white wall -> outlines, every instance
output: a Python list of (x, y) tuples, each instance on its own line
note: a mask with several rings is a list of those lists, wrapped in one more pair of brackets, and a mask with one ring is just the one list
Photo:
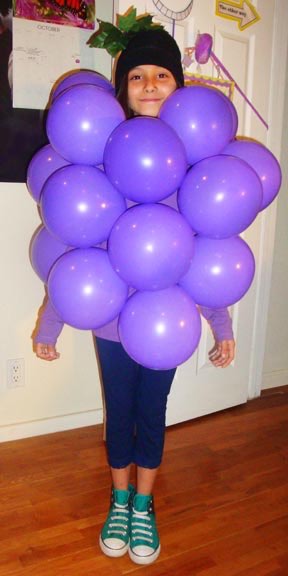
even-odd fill
[[(81, 332), (65, 326), (59, 341), (59, 350), (62, 354), (60, 360), (50, 363), (38, 360), (32, 351), (31, 333), (34, 327), (38, 308), (44, 296), (44, 287), (32, 269), (29, 260), (29, 245), (32, 234), (39, 224), (37, 209), (24, 184), (2, 184), (0, 186), (0, 226), (1, 258), (1, 291), (0, 372), (0, 440), (16, 438), (94, 423), (102, 420), (102, 402), (92, 338), (89, 332)], [(25, 367), (25, 387), (7, 390), (7, 359), (24, 357)]]
[[(32, 269), (29, 260), (29, 246), (32, 235), (40, 223), (36, 204), (28, 193), (25, 184), (0, 183), (0, 240), (1, 250), (0, 279), (0, 314), (1, 320), (0, 343), (0, 441), (19, 438), (101, 422), (103, 417), (101, 391), (92, 337), (90, 332), (82, 332), (65, 326), (59, 341), (60, 360), (50, 363), (37, 359), (32, 350), (31, 334), (35, 325), (37, 313), (44, 296), (44, 287)], [(23, 358), (25, 365), (25, 386), (14, 389), (7, 389), (7, 359)], [(111, 74), (111, 59), (104, 50), (95, 49), (95, 68), (109, 78)], [(96, 3), (97, 17), (108, 20), (112, 18), (113, 0)]]
[(287, 163), (288, 153), (288, 67), (287, 65), (286, 76), (285, 105), (283, 123), (283, 133), (281, 149), (281, 164), (283, 179), (281, 190), (277, 203), (277, 209), (275, 243), (271, 287), (268, 315), (266, 342), (263, 372), (262, 388), (267, 388), (284, 385), (288, 385), (288, 356), (287, 352), (288, 340), (288, 308), (287, 304), (288, 288), (288, 196), (288, 167)]

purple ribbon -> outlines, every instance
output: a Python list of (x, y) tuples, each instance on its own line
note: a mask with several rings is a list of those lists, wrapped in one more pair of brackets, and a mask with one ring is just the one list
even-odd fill
[(239, 92), (242, 96), (247, 104), (251, 107), (254, 112), (267, 129), (269, 128), (268, 124), (267, 123), (263, 118), (258, 111), (247, 97), (240, 87), (230, 74), (228, 71), (217, 57), (213, 51), (211, 51), (211, 57), (213, 62), (220, 67), (224, 74), (234, 83), (235, 87)]

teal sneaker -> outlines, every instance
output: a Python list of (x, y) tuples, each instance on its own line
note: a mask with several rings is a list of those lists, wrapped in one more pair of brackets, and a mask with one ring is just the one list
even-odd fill
[(147, 496), (139, 494), (135, 494), (133, 502), (131, 516), (130, 540), (129, 553), (131, 560), (137, 564), (150, 564), (156, 560), (160, 552), (160, 544), (159, 537), (156, 525), (154, 509), (153, 496)]
[(112, 488), (110, 509), (106, 520), (100, 534), (99, 543), (101, 549), (104, 554), (111, 557), (119, 557), (123, 555), (127, 552), (129, 544), (130, 526), (130, 510), (135, 491), (133, 487), (129, 485), (129, 490), (120, 490)]

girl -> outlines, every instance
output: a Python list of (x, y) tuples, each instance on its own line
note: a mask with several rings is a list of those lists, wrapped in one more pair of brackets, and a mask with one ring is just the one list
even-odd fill
[[(122, 556), (128, 550), (131, 559), (138, 564), (151, 564), (160, 554), (160, 543), (156, 525), (152, 496), (155, 479), (162, 458), (164, 439), (166, 405), (175, 370), (154, 371), (137, 364), (124, 351), (117, 334), (117, 320), (96, 331), (95, 335), (106, 406), (106, 437), (108, 458), (112, 479), (112, 492), (110, 510), (100, 535), (100, 547), (106, 555), (114, 557)], [(116, 96), (126, 112), (127, 118), (137, 115), (157, 117), (162, 104), (173, 91), (184, 85), (180, 51), (174, 39), (163, 29), (153, 29), (136, 33), (118, 59), (115, 76)], [(227, 367), (234, 358), (234, 343), (230, 317), (226, 309), (210, 310), (202, 307), (201, 311), (210, 324), (215, 338), (215, 346), (210, 356), (214, 366)], [(54, 346), (63, 324), (47, 301), (35, 340), (35, 350), (38, 357), (50, 361), (60, 357)], [(130, 483), (130, 472), (132, 463), (137, 467), (137, 481), (135, 489)]]

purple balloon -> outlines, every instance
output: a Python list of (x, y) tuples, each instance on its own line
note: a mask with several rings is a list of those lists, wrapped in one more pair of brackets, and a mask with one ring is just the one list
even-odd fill
[(111, 263), (117, 273), (128, 284), (139, 290), (159, 290), (175, 284), (188, 269), (193, 255), (194, 247), (194, 238), (193, 233), (185, 219), (179, 212), (167, 206), (159, 204), (142, 204), (129, 209), (117, 220), (111, 232), (108, 243), (108, 251)]
[(219, 308), (228, 306), (233, 304), (242, 298), (249, 288), (253, 279), (255, 271), (255, 261), (252, 251), (244, 240), (237, 236), (225, 239), (212, 239), (200, 236), (195, 238), (195, 253), (188, 271), (186, 275), (182, 277), (179, 283), (197, 304), (212, 308)]
[(119, 322), (119, 334), (121, 342), (127, 353), (137, 362), (146, 367), (157, 370), (164, 370), (174, 368), (186, 361), (193, 353), (198, 345), (201, 333), (201, 322), (199, 313), (194, 303), (183, 289), (178, 286), (173, 286), (166, 289), (153, 292), (146, 291), (137, 292), (130, 297), (121, 312)]
[(233, 111), (233, 105), (227, 97), (219, 91), (205, 86), (189, 86), (177, 90), (167, 98), (160, 110), (160, 118), (174, 129), (184, 144), (189, 164), (193, 164), (207, 157), (219, 154), (231, 139), (235, 137), (237, 126), (235, 123), (235, 111)]
[(232, 128), (230, 138), (230, 140), (233, 140), (235, 138), (238, 128), (238, 116), (236, 108), (232, 101), (224, 94), (221, 95), (226, 99), (227, 106), (229, 107), (231, 115), (232, 115)]
[(29, 163), (27, 174), (27, 184), (28, 190), (37, 203), (40, 201), (40, 197), (43, 186), (48, 177), (54, 172), (60, 168), (70, 164), (54, 150), (50, 144), (48, 144), (38, 150)]
[(47, 133), (50, 143), (57, 152), (71, 163), (94, 165), (103, 163), (103, 155), (106, 142), (111, 133), (125, 118), (124, 112), (116, 98), (106, 91), (96, 86), (83, 84), (70, 87), (59, 95), (52, 104), (47, 116)]
[(106, 251), (99, 248), (91, 248), (83, 249), (79, 248), (70, 251), (60, 257), (54, 265), (49, 275), (48, 282), (48, 292), (52, 304), (63, 321), (70, 325), (80, 329), (95, 329), (106, 324), (118, 316), (127, 298), (128, 292), (128, 287), (113, 270)]
[(30, 260), (33, 268), (36, 273), (43, 282), (46, 283), (48, 278), (49, 273), (53, 265), (59, 257), (70, 248), (58, 240), (52, 235), (49, 232), (44, 226), (40, 226), (33, 236), (30, 245)]
[(103, 172), (96, 167), (79, 165), (70, 165), (59, 170), (50, 176), (44, 185), (40, 203), (42, 216), (44, 222), (49, 231), (61, 241), (69, 246), (82, 247), (93, 246), (107, 240), (113, 225), (118, 218), (126, 209), (126, 204), (123, 197), (111, 184)]
[(281, 172), (281, 168), (277, 159), (265, 146), (257, 142), (242, 140), (235, 140), (224, 148), (222, 153), (234, 156), (242, 159), (248, 163), (257, 173), (261, 181), (263, 189), (263, 197), (260, 210), (265, 209), (274, 199), (277, 195), (280, 189), (282, 177)]
[(261, 182), (257, 174), (250, 165), (236, 157), (219, 155), (202, 160), (192, 167), (186, 176), (178, 193), (178, 204), (180, 212), (184, 215), (195, 232), (202, 235), (214, 238), (225, 238), (238, 234), (247, 228), (256, 217), (261, 207), (263, 194)]
[(187, 168), (187, 161), (184, 146), (175, 132), (166, 124), (157, 118), (143, 117), (137, 117), (125, 122), (118, 126), (108, 139), (104, 155), (104, 164), (106, 173), (111, 182), (126, 197), (136, 202), (156, 202), (165, 198), (177, 190), (185, 175)]
[(102, 75), (94, 71), (88, 70), (79, 70), (68, 74), (58, 82), (53, 90), (51, 95), (52, 101), (61, 93), (65, 90), (75, 85), (86, 84), (91, 84), (103, 89), (109, 92), (114, 95), (115, 90), (111, 82)]
[[(236, 135), (238, 128), (238, 116), (236, 108), (234, 104), (229, 97), (226, 96), (223, 92), (216, 89), (214, 89), (219, 95), (222, 99), (223, 103), (225, 103), (230, 112), (231, 116), (232, 123), (231, 126), (231, 132), (229, 137), (229, 141), (234, 139)], [(213, 91), (213, 88), (209, 88), (212, 89)]]

